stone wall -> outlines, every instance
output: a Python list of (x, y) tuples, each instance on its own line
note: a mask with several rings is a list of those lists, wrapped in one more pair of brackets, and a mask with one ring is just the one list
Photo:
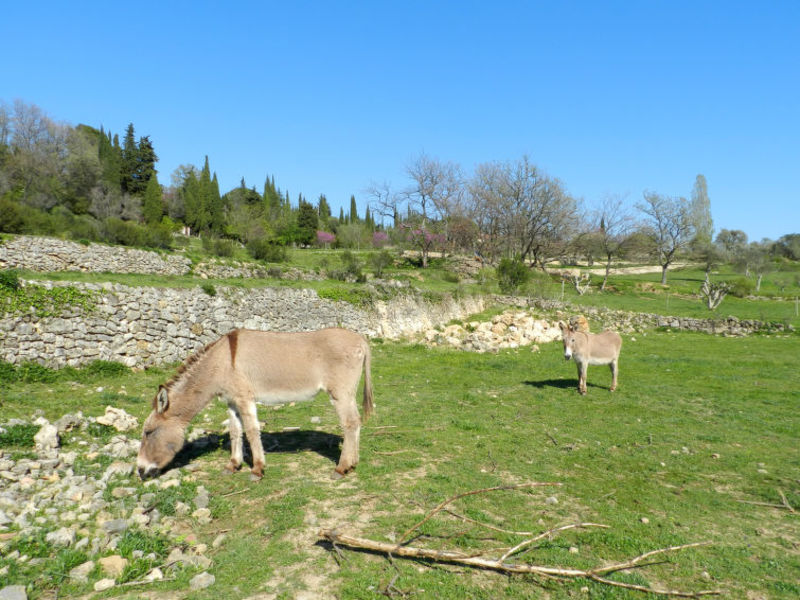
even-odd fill
[[(96, 360), (117, 361), (132, 367), (141, 367), (183, 360), (194, 351), (232, 329), (240, 327), (276, 331), (302, 331), (337, 326), (348, 328), (370, 337), (393, 339), (415, 334), (482, 310), (485, 302), (480, 298), (470, 298), (433, 304), (411, 294), (365, 308), (320, 298), (315, 290), (286, 288), (263, 288), (252, 290), (218, 287), (213, 297), (199, 289), (141, 288), (109, 284), (70, 284), (77, 288), (94, 294), (94, 309), (88, 312), (77, 308), (67, 308), (58, 316), (41, 318), (32, 314), (3, 316), (0, 320), (0, 359), (13, 363), (32, 361), (51, 366), (80, 365)], [(57, 286), (65, 283), (45, 282), (36, 285)]]
[(189, 273), (192, 261), (183, 256), (171, 254), (161, 254), (156, 252), (91, 243), (87, 245), (55, 238), (31, 236), (15, 236), (0, 244), (0, 268), (23, 268), (39, 272), (73, 271), (183, 275)]

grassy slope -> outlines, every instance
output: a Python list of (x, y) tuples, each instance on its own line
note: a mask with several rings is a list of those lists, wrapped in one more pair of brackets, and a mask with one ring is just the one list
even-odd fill
[[(586, 567), (672, 544), (709, 540), (713, 545), (672, 556), (674, 564), (654, 566), (617, 579), (695, 590), (720, 587), (732, 598), (755, 592), (774, 599), (798, 596), (800, 522), (794, 513), (741, 501), (779, 503), (779, 489), (793, 506), (800, 506), (800, 460), (798, 456), (800, 381), (795, 364), (800, 348), (799, 338), (722, 338), (696, 334), (652, 333), (624, 341), (619, 392), (607, 392), (610, 375), (604, 366), (589, 369), (589, 395), (577, 395), (574, 365), (564, 363), (558, 344), (545, 345), (537, 355), (527, 350), (485, 356), (399, 344), (374, 344), (374, 372), (378, 415), (362, 433), (362, 463), (354, 475), (335, 483), (328, 478), (338, 454), (338, 423), (326, 400), (262, 412), (265, 447), (271, 447), (265, 480), (252, 485), (245, 475), (219, 477), (228, 452), (224, 449), (198, 449), (194, 459), (204, 465), (198, 480), (212, 492), (213, 524), (193, 527), (200, 540), (210, 544), (219, 531), (228, 529), (228, 540), (214, 555), (215, 586), (190, 597), (212, 598), (271, 591), (289, 599), (300, 588), (318, 589), (347, 598), (373, 598), (390, 583), (417, 598), (526, 598), (546, 588), (551, 598), (568, 598), (587, 584), (593, 598), (643, 597), (581, 581), (564, 584), (433, 565), (346, 551), (342, 564), (315, 539), (319, 526), (333, 527), (385, 541), (399, 535), (442, 499), (467, 490), (526, 481), (559, 481), (564, 487), (533, 492), (499, 492), (457, 501), (454, 511), (506, 528), (537, 531), (580, 520), (609, 524), (612, 529), (563, 534), (526, 555), (532, 562)], [(168, 368), (83, 383), (15, 384), (4, 389), (3, 418), (27, 414), (36, 405), (52, 418), (76, 409), (98, 416), (109, 402), (144, 418), (157, 383), (170, 375)], [(515, 545), (521, 538), (488, 532), (441, 515), (421, 528), (428, 537), (414, 543), (431, 547), (471, 549)], [(226, 414), (216, 403), (195, 424), (219, 433)], [(185, 580), (154, 586), (180, 590)], [(319, 415), (322, 424), (312, 426), (310, 417)], [(300, 427), (300, 432), (282, 432), (283, 427)]]

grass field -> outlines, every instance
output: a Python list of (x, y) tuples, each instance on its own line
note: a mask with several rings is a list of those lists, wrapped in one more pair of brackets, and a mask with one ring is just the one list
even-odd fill
[[(327, 400), (260, 412), (264, 444), (269, 450), (264, 480), (251, 484), (246, 473), (220, 477), (228, 455), (225, 445), (191, 446), (183, 457), (201, 465), (196, 479), (211, 492), (214, 519), (210, 525), (186, 523), (199, 542), (210, 543), (223, 530), (228, 541), (211, 552), (216, 583), (212, 588), (188, 594), (189, 598), (265, 597), (290, 598), (303, 589), (338, 598), (410, 597), (415, 598), (641, 598), (649, 596), (582, 580), (562, 581), (498, 573), (329, 547), (316, 538), (323, 526), (385, 542), (395, 541), (442, 500), (465, 491), (534, 481), (562, 483), (560, 487), (485, 493), (457, 500), (450, 508), (456, 513), (507, 530), (541, 532), (557, 526), (587, 521), (606, 525), (610, 528), (569, 531), (531, 546), (514, 560), (544, 565), (587, 568), (669, 546), (704, 541), (710, 545), (660, 557), (647, 568), (610, 575), (615, 580), (691, 591), (717, 589), (730, 598), (790, 599), (800, 597), (800, 515), (780, 506), (782, 493), (791, 507), (800, 510), (799, 336), (724, 338), (701, 334), (653, 332), (624, 338), (618, 392), (608, 393), (610, 374), (605, 367), (590, 367), (588, 396), (577, 395), (575, 365), (563, 361), (559, 344), (543, 345), (539, 353), (523, 350), (484, 355), (394, 343), (373, 343), (373, 374), (378, 414), (362, 430), (361, 463), (355, 473), (337, 482), (329, 478), (338, 456), (338, 422)], [(101, 368), (91, 375), (30, 376), (37, 383), (5, 382), (2, 389), (2, 418), (28, 417), (35, 407), (51, 419), (79, 409), (96, 416), (110, 403), (143, 419), (158, 383), (171, 376), (172, 368), (104, 375)], [(526, 538), (502, 533), (441, 513), (414, 531), (412, 545), (472, 553), (514, 545)], [(187, 590), (188, 573), (174, 581), (107, 593), (119, 597), (169, 597), (170, 590)], [(216, 402), (194, 422), (210, 433), (223, 434), (224, 407)], [(49, 597), (45, 583), (35, 597)]]

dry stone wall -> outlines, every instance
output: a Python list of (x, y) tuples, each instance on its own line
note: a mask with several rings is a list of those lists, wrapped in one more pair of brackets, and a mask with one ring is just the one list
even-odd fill
[(91, 243), (87, 245), (54, 238), (30, 236), (15, 236), (0, 244), (0, 268), (23, 268), (39, 272), (73, 271), (183, 275), (190, 272), (191, 262), (187, 257), (171, 254), (161, 254), (156, 252)]
[[(70, 284), (93, 295), (93, 310), (87, 311), (72, 306), (56, 316), (42, 318), (32, 314), (3, 316), (0, 320), (0, 359), (13, 363), (33, 361), (50, 366), (76, 366), (96, 360), (117, 361), (132, 367), (143, 367), (182, 360), (205, 344), (235, 328), (247, 328), (276, 331), (304, 331), (339, 325), (371, 337), (394, 339), (414, 334), (484, 309), (482, 298), (450, 300), (435, 304), (411, 295), (361, 308), (348, 303), (322, 299), (313, 289), (263, 288), (252, 290), (217, 286), (215, 296), (210, 296), (198, 287), (189, 289), (132, 287), (110, 284)], [(45, 286), (67, 285), (59, 282), (44, 282)]]

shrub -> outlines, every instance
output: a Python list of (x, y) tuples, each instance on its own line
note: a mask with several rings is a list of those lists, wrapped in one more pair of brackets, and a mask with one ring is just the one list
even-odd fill
[(0, 289), (3, 289), (11, 291), (15, 291), (20, 288), (18, 272), (14, 269), (0, 270)]
[(213, 297), (216, 295), (216, 291), (215, 287), (211, 284), (209, 283), (205, 283), (201, 285), (201, 288), (208, 296)]
[(354, 278), (357, 282), (362, 283), (367, 280), (361, 270), (362, 266), (356, 255), (349, 250), (345, 250), (341, 255), (341, 259), (345, 273)]
[(375, 276), (379, 278), (383, 276), (383, 270), (392, 263), (392, 256), (388, 251), (384, 250), (380, 252), (371, 254), (369, 259)]
[(530, 279), (530, 271), (520, 260), (507, 258), (502, 258), (496, 270), (500, 290), (505, 294), (513, 294)]
[(25, 223), (24, 216), (18, 204), (9, 199), (4, 198), (0, 198), (0, 231), (11, 233), (22, 233)]
[(216, 256), (223, 257), (232, 257), (235, 253), (236, 245), (234, 241), (229, 239), (208, 237), (202, 237), (202, 245), (205, 251)]
[(260, 238), (249, 241), (246, 247), (248, 252), (254, 259), (269, 262), (286, 262), (288, 257), (286, 247), (264, 238)]
[(729, 291), (732, 295), (739, 298), (743, 298), (750, 295), (754, 292), (755, 286), (754, 281), (744, 278), (739, 278), (733, 282)]

